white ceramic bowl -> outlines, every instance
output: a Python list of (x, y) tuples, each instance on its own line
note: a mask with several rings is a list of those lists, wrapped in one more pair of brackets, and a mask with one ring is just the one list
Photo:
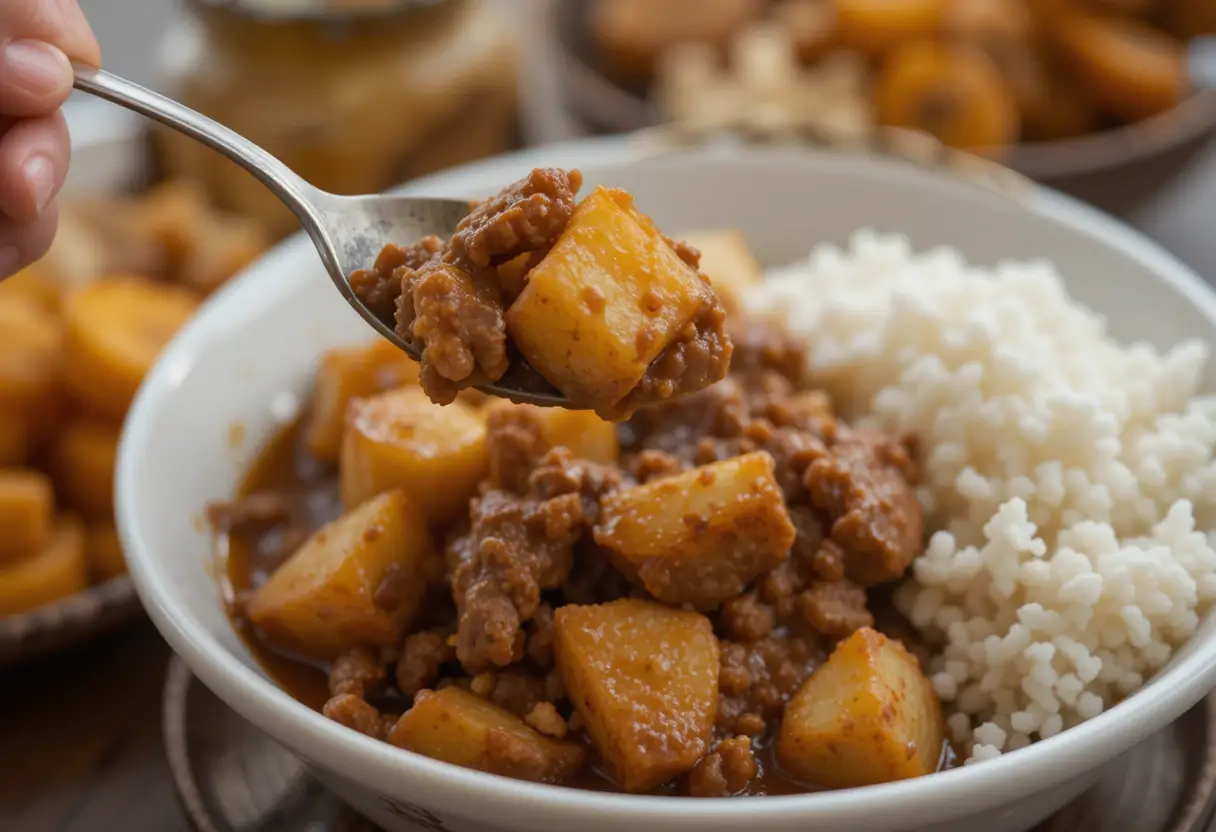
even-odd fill
[[(408, 753), (349, 731), (297, 702), (270, 682), (232, 629), (218, 598), (208, 537), (198, 518), (206, 501), (231, 495), (245, 467), (277, 425), (271, 402), (305, 390), (319, 355), (327, 346), (368, 339), (369, 329), (332, 288), (308, 242), (297, 238), (276, 249), (211, 301), (170, 346), (140, 392), (126, 425), (117, 474), (118, 521), (138, 591), (154, 622), (199, 678), (233, 709), (304, 758), (322, 781), (387, 830), (584, 830), (598, 832), (691, 829), (707, 832), (827, 829), (1001, 831), (1027, 828), (1067, 803), (1095, 780), (1104, 764), (1175, 719), (1216, 685), (1216, 619), (1209, 617), (1199, 634), (1149, 687), (1099, 717), (1052, 739), (984, 764), (890, 785), (802, 796), (725, 801), (623, 796), (543, 786), (485, 775)], [(412, 191), (457, 197), (484, 196), (537, 164), (581, 167), (590, 182), (623, 185), (663, 228), (676, 230), (727, 225), (742, 229), (767, 265), (803, 257), (817, 240), (843, 241), (860, 225), (907, 233), (917, 247), (953, 243), (975, 262), (989, 264), (1006, 257), (1047, 257), (1058, 263), (1074, 295), (1107, 315), (1118, 338), (1147, 340), (1163, 348), (1190, 336), (1212, 341), (1216, 331), (1216, 295), (1190, 271), (1145, 239), (1093, 211), (1045, 191), (1033, 191), (1022, 205), (956, 180), (896, 161), (798, 151), (707, 151), (642, 161), (628, 142), (604, 140), (556, 146), (468, 167), (417, 183)], [(245, 445), (230, 445), (233, 423), (244, 425)]]

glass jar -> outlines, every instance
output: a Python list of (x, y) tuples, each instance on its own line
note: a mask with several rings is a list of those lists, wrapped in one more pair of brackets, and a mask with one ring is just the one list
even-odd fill
[[(495, 0), (186, 0), (184, 11), (162, 44), (160, 67), (171, 95), (259, 143), (316, 186), (340, 194), (374, 193), (429, 172), (504, 151), (516, 144), (518, 111), (516, 51), (511, 29)], [(160, 129), (155, 139), (164, 174), (199, 180), (219, 207), (258, 218), (277, 237), (298, 229), (298, 221), (257, 180), (226, 159), (183, 136)]]

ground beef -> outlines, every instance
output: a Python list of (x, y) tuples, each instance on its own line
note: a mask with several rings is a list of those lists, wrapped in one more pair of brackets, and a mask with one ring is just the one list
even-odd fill
[(664, 235), (663, 239), (675, 252), (682, 262), (694, 269), (699, 269), (702, 254), (698, 249), (684, 241), (678, 241)]
[(442, 666), (455, 660), (455, 648), (449, 644), (450, 631), (442, 629), (436, 629), (413, 633), (406, 638), (402, 648), (401, 656), (395, 667), (395, 680), (400, 693), (408, 697), (413, 696), (421, 690), (434, 686), (438, 680)]
[(330, 696), (334, 697), (346, 694), (365, 699), (378, 693), (386, 678), (386, 668), (380, 658), (369, 649), (362, 647), (356, 647), (341, 655), (333, 664), (330, 671), (328, 681)]
[(470, 530), (448, 546), (452, 591), (460, 618), (457, 639), (457, 656), (469, 673), (505, 666), (522, 658), (526, 641), (523, 626), (539, 609), (541, 591), (559, 588), (572, 573), (574, 547), (597, 520), (599, 496), (616, 487), (621, 480), (615, 469), (574, 459), (565, 447), (550, 450), (529, 475), (526, 495), (493, 488), (473, 501)]
[(347, 693), (331, 697), (324, 705), (323, 714), (328, 718), (358, 732), (374, 738), (384, 738), (384, 721), (379, 710), (360, 697)]
[(357, 297), (373, 314), (388, 326), (392, 326), (397, 306), (397, 300), (402, 290), (402, 269), (416, 270), (431, 260), (441, 256), (446, 249), (444, 242), (433, 234), (411, 245), (402, 246), (391, 243), (383, 247), (371, 269), (353, 271), (349, 278), (351, 287)]
[(914, 557), (922, 551), (924, 530), (922, 512), (911, 484), (915, 475), (909, 451), (904, 444), (885, 437), (859, 434), (836, 443), (809, 466), (804, 479), (814, 506), (830, 521), (830, 536), (844, 554), (844, 568), (847, 577), (865, 588), (901, 578)]
[(738, 736), (720, 741), (711, 753), (702, 758), (689, 775), (688, 782), (689, 795), (695, 797), (729, 797), (741, 793), (758, 772), (758, 767), (752, 748), (750, 739), (746, 736)]
[(868, 609), (865, 590), (851, 581), (844, 580), (836, 582), (813, 581), (809, 587), (797, 596), (796, 607), (803, 620), (817, 632), (837, 638), (844, 638), (860, 628), (873, 626), (875, 620)]
[(396, 331), (403, 339), (420, 345), (422, 366), (421, 381), (423, 388), (434, 401), (443, 405), (453, 401), (459, 389), (499, 380), (508, 369), (504, 310), (498, 285), (493, 276), (478, 270), (468, 270), (445, 260), (433, 260), (416, 270), (403, 270), (395, 317)]
[(526, 723), (541, 733), (559, 739), (564, 737), (567, 732), (567, 724), (555, 707), (551, 702), (537, 702), (524, 718)]
[(622, 418), (650, 405), (704, 389), (726, 377), (734, 347), (725, 331), (725, 312), (719, 299), (711, 292), (698, 313), (676, 336), (650, 364), (641, 380), (626, 396), (601, 415), (614, 418)]
[(482, 267), (505, 262), (521, 254), (550, 246), (565, 228), (574, 210), (576, 193), (581, 188), (582, 176), (577, 170), (569, 171), (553, 168), (537, 168), (523, 179), (502, 190), (498, 195), (477, 205), (458, 225), (450, 244), (456, 262), (466, 262)]
[(783, 628), (759, 640), (747, 643), (728, 641), (721, 642), (721, 666), (719, 678), (719, 709), (717, 717), (717, 730), (720, 736), (761, 733), (777, 723), (788, 700), (818, 664), (826, 658), (827, 649), (814, 635), (804, 632), (794, 633)]

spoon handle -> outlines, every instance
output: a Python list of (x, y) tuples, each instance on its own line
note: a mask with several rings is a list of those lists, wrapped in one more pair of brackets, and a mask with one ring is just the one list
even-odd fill
[(234, 131), (194, 110), (142, 86), (103, 70), (76, 64), (74, 85), (76, 89), (124, 107), (178, 131), (216, 150), (249, 171), (269, 188), (309, 227), (318, 225), (320, 220), (312, 203), (320, 192), (300, 177), (273, 155)]

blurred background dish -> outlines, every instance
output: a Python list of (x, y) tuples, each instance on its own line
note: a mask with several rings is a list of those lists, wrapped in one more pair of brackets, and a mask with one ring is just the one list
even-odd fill
[(560, 76), (564, 103), (593, 130), (613, 132), (669, 123), (698, 125), (751, 124), (811, 130), (849, 140), (879, 125), (925, 130), (947, 144), (981, 152), (1036, 178), (1055, 178), (1119, 167), (1198, 140), (1216, 127), (1216, 91), (1212, 87), (1212, 35), (1216, 33), (1216, 7), (1205, 0), (914, 0), (899, 4), (866, 0), (727, 0), (650, 3), (645, 0), (569, 0), (556, 5), (552, 21), (563, 70)]

